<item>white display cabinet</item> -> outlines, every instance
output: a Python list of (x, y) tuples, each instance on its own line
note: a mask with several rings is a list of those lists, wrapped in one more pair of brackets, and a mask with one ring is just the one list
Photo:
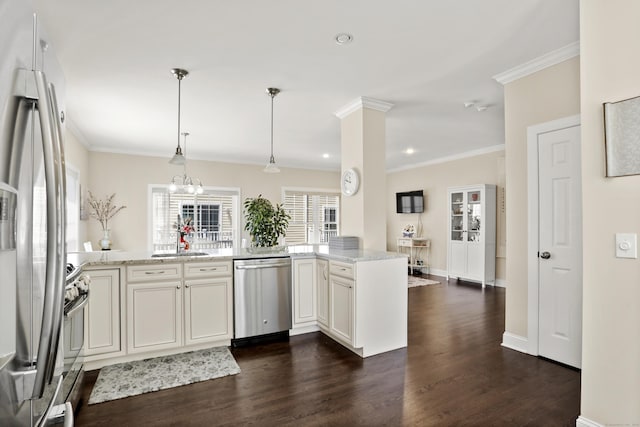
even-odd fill
[(454, 277), (474, 281), (481, 282), (483, 287), (487, 284), (495, 284), (496, 221), (496, 186), (491, 184), (482, 184), (469, 186), (453, 187), (448, 189), (448, 239), (447, 278)]

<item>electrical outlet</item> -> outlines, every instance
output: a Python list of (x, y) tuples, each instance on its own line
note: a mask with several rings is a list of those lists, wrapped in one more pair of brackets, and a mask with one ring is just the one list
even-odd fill
[(637, 258), (637, 233), (616, 233), (616, 258)]

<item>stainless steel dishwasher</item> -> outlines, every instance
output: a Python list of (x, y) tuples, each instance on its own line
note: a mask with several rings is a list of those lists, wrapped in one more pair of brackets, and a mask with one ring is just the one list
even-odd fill
[(264, 338), (288, 337), (288, 332), (292, 325), (292, 317), (291, 260), (287, 257), (252, 259), (234, 261), (234, 304), (235, 338), (233, 342), (234, 346)]

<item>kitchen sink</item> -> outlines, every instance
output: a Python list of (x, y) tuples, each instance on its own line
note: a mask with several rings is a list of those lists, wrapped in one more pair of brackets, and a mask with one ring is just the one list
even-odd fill
[(173, 252), (169, 253), (159, 253), (153, 254), (150, 256), (154, 258), (177, 257), (183, 257), (202, 256), (206, 256), (210, 255), (210, 254), (203, 252), (181, 252), (179, 253)]

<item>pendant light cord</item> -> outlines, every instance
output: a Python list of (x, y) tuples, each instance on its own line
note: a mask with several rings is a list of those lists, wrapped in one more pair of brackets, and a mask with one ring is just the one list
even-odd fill
[(270, 94), (271, 98), (271, 153), (270, 162), (274, 162), (273, 149), (273, 126), (274, 122), (273, 111), (274, 100), (275, 94), (272, 93)]
[(178, 148), (180, 148), (180, 142), (181, 126), (180, 128), (181, 122), (181, 86), (182, 76), (178, 75), (178, 83), (179, 81), (178, 88), (178, 121), (177, 119), (178, 125), (177, 134), (178, 144)]

